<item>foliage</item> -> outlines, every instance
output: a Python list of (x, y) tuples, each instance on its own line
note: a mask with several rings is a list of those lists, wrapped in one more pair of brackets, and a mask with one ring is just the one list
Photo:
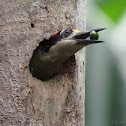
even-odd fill
[(126, 10), (126, 0), (96, 0), (97, 5), (101, 8), (104, 12), (112, 21), (116, 23), (120, 20), (122, 15), (123, 15)]

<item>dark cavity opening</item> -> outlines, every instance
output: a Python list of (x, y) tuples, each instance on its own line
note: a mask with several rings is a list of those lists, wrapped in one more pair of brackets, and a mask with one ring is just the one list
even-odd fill
[[(33, 77), (37, 77), (35, 78), (39, 79), (43, 81), (46, 81), (50, 79), (55, 76), (55, 75), (60, 74), (68, 73), (70, 76), (68, 77), (74, 76), (71, 74), (75, 72), (72, 72), (73, 70), (74, 65), (75, 67), (75, 57), (73, 56), (68, 59), (63, 63), (61, 65), (59, 68), (55, 68), (57, 66), (54, 65), (49, 63), (51, 62), (46, 61), (45, 55), (48, 55), (48, 53), (51, 47), (56, 44), (57, 40), (57, 39), (60, 40), (54, 36), (53, 36), (48, 39), (44, 39), (44, 40), (40, 42), (39, 46), (37, 46), (37, 47), (34, 51), (32, 56), (30, 60), (29, 66), (29, 70)], [(55, 69), (57, 70), (55, 71), (54, 69)], [(57, 34), (56, 36), (58, 36)], [(53, 38), (55, 37), (55, 39)]]
[(31, 22), (31, 27), (34, 28), (34, 24), (32, 23)]
[(45, 68), (46, 66), (45, 62), (46, 62), (44, 58), (45, 54), (46, 56), (47, 54), (50, 49), (50, 47), (54, 45), (55, 43), (54, 39), (53, 41), (53, 36), (48, 39), (44, 39), (44, 40), (40, 42), (39, 46), (37, 46), (37, 47), (34, 51), (32, 56), (30, 60), (29, 67), (30, 72), (34, 78), (35, 76), (36, 78), (41, 80), (44, 81), (48, 80), (49, 79), (53, 76), (55, 75), (50, 76), (50, 73), (48, 76), (49, 70), (49, 68)]

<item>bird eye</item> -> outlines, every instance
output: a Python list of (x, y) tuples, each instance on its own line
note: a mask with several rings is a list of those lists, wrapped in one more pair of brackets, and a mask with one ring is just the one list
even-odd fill
[(68, 30), (65, 30), (65, 33), (68, 34), (70, 33), (70, 30), (66, 29)]
[(67, 38), (70, 34), (71, 36), (72, 31), (73, 33), (72, 29), (64, 29), (66, 30), (62, 30), (60, 34), (63, 38)]

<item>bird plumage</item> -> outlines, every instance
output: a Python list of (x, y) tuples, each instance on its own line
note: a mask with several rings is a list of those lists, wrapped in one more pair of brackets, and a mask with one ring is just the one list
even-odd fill
[[(68, 27), (68, 29), (64, 29), (59, 32), (55, 35), (49, 38), (51, 39), (47, 40), (43, 40), (42, 43), (41, 41), (38, 47), (34, 50), (33, 55), (30, 61), (29, 68), (30, 71), (33, 76), (40, 80), (45, 81), (49, 79), (58, 73), (59, 70), (63, 62), (71, 56), (75, 54), (78, 51), (85, 46), (89, 44), (102, 42), (103, 41), (89, 40), (84, 40), (90, 35), (90, 31), (86, 32), (82, 32), (78, 30), (69, 29)], [(95, 30), (99, 31), (105, 29), (95, 29)]]

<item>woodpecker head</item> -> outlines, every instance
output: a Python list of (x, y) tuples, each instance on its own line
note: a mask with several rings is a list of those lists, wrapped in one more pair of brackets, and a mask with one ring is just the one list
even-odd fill
[[(36, 49), (34, 52), (30, 62), (29, 69), (33, 76), (44, 81), (47, 80), (53, 76), (59, 71), (60, 67), (64, 61), (74, 54), (78, 51), (85, 46), (91, 44), (104, 42), (102, 41), (97, 40), (96, 41), (97, 37), (91, 36), (91, 32), (98, 32), (105, 29), (106, 28), (101, 28), (95, 29), (88, 31), (83, 32), (75, 29), (73, 29), (67, 28), (69, 29), (64, 29), (60, 31), (55, 35), (50, 38), (49, 40), (45, 40), (41, 42), (40, 43), (40, 44)], [(92, 39), (87, 39), (89, 37)]]
[[(53, 41), (53, 44), (57, 44), (55, 43), (58, 42), (62, 40), (76, 40), (78, 44), (80, 44), (79, 39), (81, 42), (81, 44), (86, 45), (95, 43), (104, 42), (102, 41), (88, 40), (85, 39), (89, 37), (90, 37), (90, 33), (93, 31), (98, 32), (107, 28), (102, 28), (94, 29), (89, 31), (83, 32), (79, 30), (67, 28), (68, 29), (64, 29), (60, 31), (55, 35), (51, 38), (51, 41)], [(83, 40), (83, 44), (82, 42)]]
[(60, 58), (61, 56), (64, 61), (63, 57), (67, 56), (65, 57), (67, 58), (69, 57), (78, 51), (85, 46), (91, 44), (100, 43), (104, 41), (97, 40), (93, 40), (89, 39), (90, 40), (86, 39), (92, 35), (90, 33), (93, 31), (97, 33), (98, 32), (105, 29), (106, 28), (101, 28), (95, 29), (88, 31), (83, 32), (79, 30), (67, 28), (68, 29), (64, 29), (60, 31), (49, 40), (50, 42), (51, 43), (49, 48), (47, 52), (48, 54), (48, 52), (53, 54), (54, 57), (56, 53), (57, 55), (58, 53), (57, 57), (59, 58), (59, 56)]
[(90, 34), (92, 31), (97, 32), (101, 31), (102, 30), (107, 29), (105, 28), (91, 29), (93, 30), (83, 32), (79, 30), (67, 28), (68, 29), (64, 29), (60, 31), (55, 35), (51, 38), (54, 43), (55, 43), (64, 39), (65, 40), (76, 40), (78, 44), (79, 42), (80, 44), (79, 39), (81, 41), (81, 45), (83, 40), (83, 45), (86, 45), (95, 43), (104, 42), (102, 41), (90, 40), (86, 40), (89, 36), (90, 38)]

